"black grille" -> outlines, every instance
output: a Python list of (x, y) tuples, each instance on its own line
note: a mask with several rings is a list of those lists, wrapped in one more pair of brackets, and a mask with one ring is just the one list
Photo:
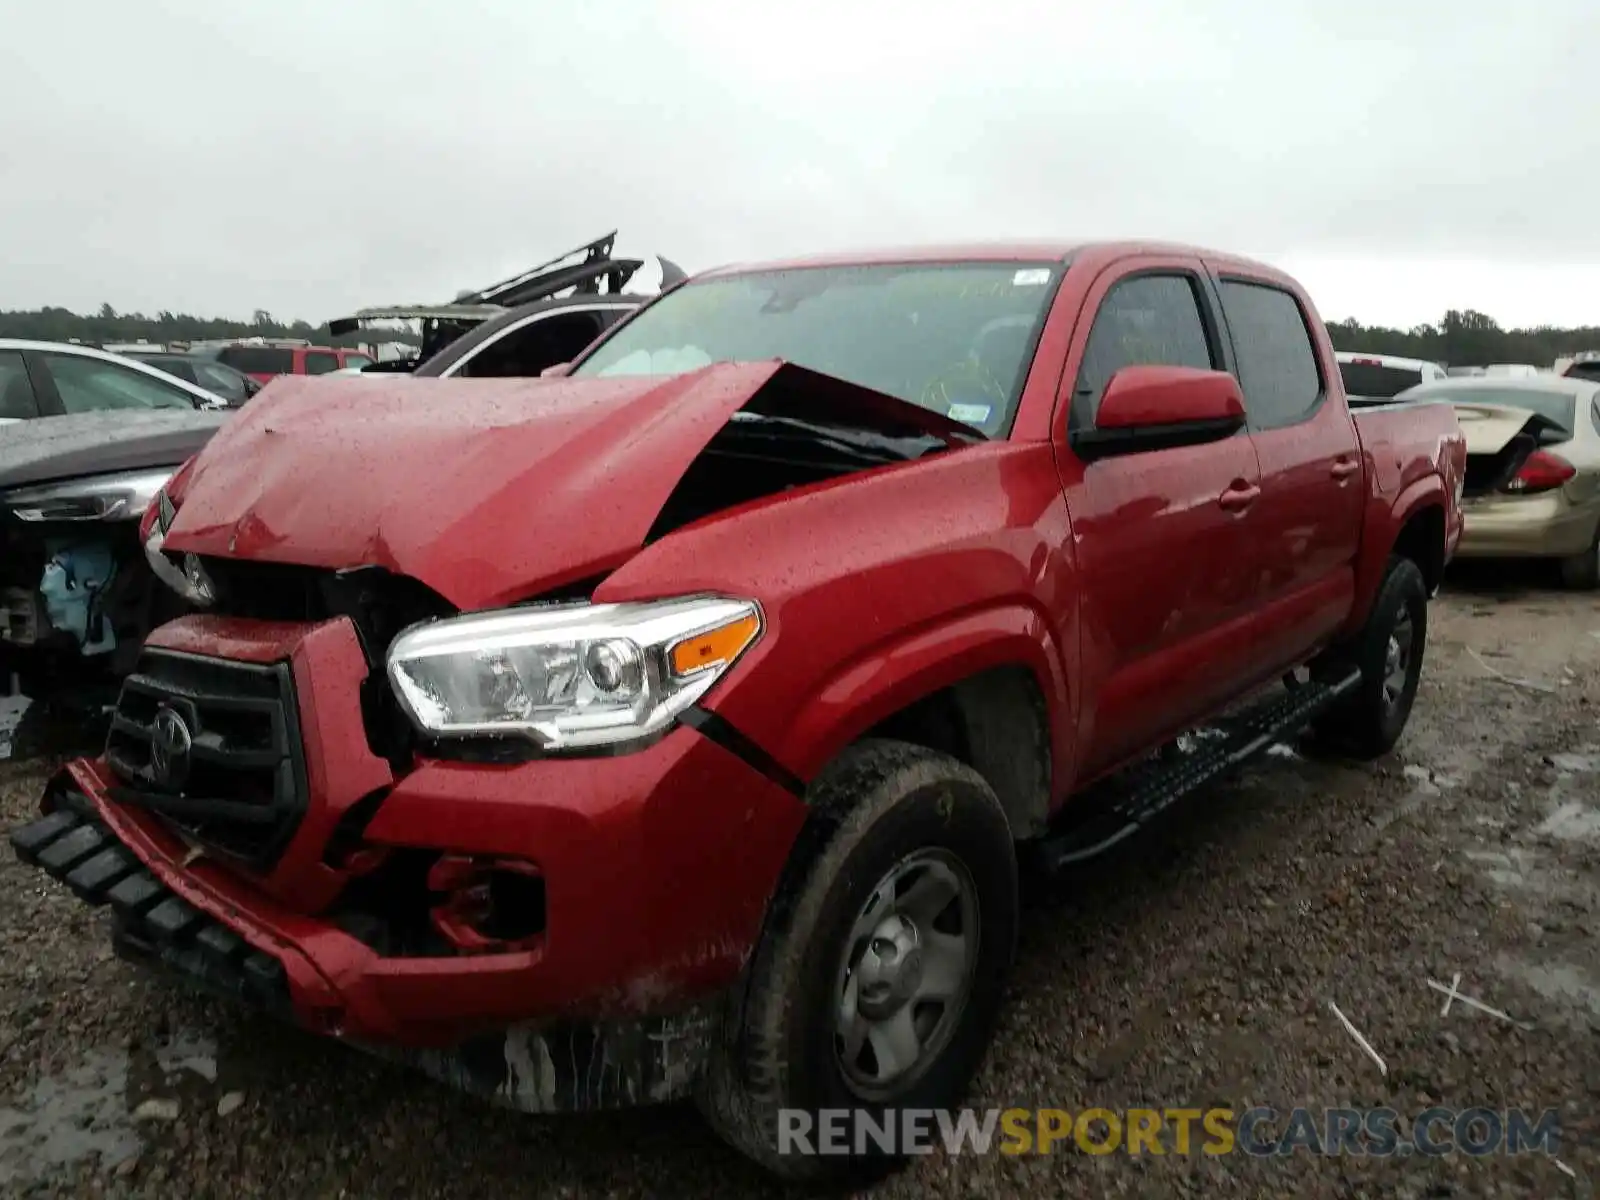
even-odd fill
[[(208, 846), (257, 867), (267, 866), (281, 853), (293, 835), (307, 804), (307, 785), (292, 676), (286, 664), (267, 666), (212, 659), (160, 650), (146, 650), (135, 673), (125, 679), (107, 739), (106, 761), (122, 785), (111, 790), (113, 800), (154, 810)], [(160, 771), (152, 753), (157, 713), (169, 708), (186, 728), (191, 746), (166, 772)]]

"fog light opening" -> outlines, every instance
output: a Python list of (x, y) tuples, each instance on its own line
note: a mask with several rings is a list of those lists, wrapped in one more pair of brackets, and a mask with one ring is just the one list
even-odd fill
[(433, 907), (430, 914), (434, 929), (459, 949), (469, 952), (508, 952), (530, 948), (544, 937), (546, 922), (545, 881), (535, 865), (519, 860), (445, 855), (429, 871), (428, 890), (445, 895), (443, 901)]

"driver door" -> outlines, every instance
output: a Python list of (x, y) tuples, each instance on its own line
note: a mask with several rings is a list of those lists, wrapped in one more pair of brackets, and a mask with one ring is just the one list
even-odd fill
[(1230, 353), (1206, 272), (1198, 259), (1141, 257), (1109, 267), (1091, 288), (1070, 353), (1058, 412), (1065, 412), (1068, 433), (1058, 454), (1079, 566), (1085, 708), (1080, 736), (1084, 772), (1096, 775), (1182, 731), (1230, 698), (1248, 672), (1243, 626), (1255, 598), (1255, 572), (1247, 516), (1261, 487), (1254, 445), (1246, 432), (1206, 443), (1130, 452), (1084, 462), (1070, 451), (1071, 430), (1093, 428), (1099, 400), (1112, 376), (1128, 365), (1168, 365), (1228, 371)]

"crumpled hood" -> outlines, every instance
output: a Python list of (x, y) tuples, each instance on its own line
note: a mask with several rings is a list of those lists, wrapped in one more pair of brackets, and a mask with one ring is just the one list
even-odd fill
[(776, 362), (716, 365), (684, 376), (610, 379), (407, 379), (282, 377), (235, 416), (194, 461), (166, 544), (170, 550), (338, 569), (374, 565), (416, 578), (463, 610), (505, 603), (607, 571), (640, 549), (658, 512), (697, 454), (735, 412), (780, 372), (799, 370)]
[(173, 409), (104, 411), (43, 417), (0, 426), (0, 489), (10, 488), (109, 473), (167, 467), (175, 468), (197, 452), (233, 414), (229, 411), (204, 412)]

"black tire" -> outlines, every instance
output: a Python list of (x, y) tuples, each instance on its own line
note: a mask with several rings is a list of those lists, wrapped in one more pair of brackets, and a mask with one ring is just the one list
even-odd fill
[[(1315, 733), (1332, 747), (1359, 759), (1375, 759), (1393, 748), (1403, 732), (1413, 706), (1420, 679), (1427, 634), (1428, 590), (1418, 565), (1409, 559), (1392, 556), (1364, 628), (1338, 661), (1354, 664), (1361, 671), (1361, 680), (1352, 694), (1315, 723)], [(1390, 657), (1390, 638), (1410, 624), (1409, 648), (1397, 686)]]
[[(775, 897), (749, 972), (742, 1002), (732, 1007), (704, 1077), (698, 1103), (712, 1126), (733, 1146), (783, 1179), (814, 1183), (868, 1182), (892, 1171), (904, 1159), (872, 1150), (862, 1155), (806, 1155), (780, 1152), (779, 1111), (942, 1109), (959, 1105), (990, 1043), (1016, 945), (1018, 918), (1018, 862), (1008, 821), (993, 791), (980, 775), (947, 755), (900, 742), (869, 740), (848, 749), (813, 785), (809, 798), (814, 810)], [(925, 1065), (894, 1088), (866, 1096), (846, 1072), (837, 1025), (846, 952), (868, 903), (888, 894), (878, 885), (905, 863), (925, 855), (935, 857), (934, 872), (963, 868), (977, 912), (966, 907), (967, 891), (933, 917), (943, 919), (959, 908), (978, 934), (964, 1004), (952, 1007)], [(859, 960), (853, 972), (859, 995), (868, 971)]]
[(1600, 528), (1597, 528), (1595, 537), (1586, 551), (1558, 560), (1563, 586), (1573, 590), (1593, 590), (1600, 586)]

